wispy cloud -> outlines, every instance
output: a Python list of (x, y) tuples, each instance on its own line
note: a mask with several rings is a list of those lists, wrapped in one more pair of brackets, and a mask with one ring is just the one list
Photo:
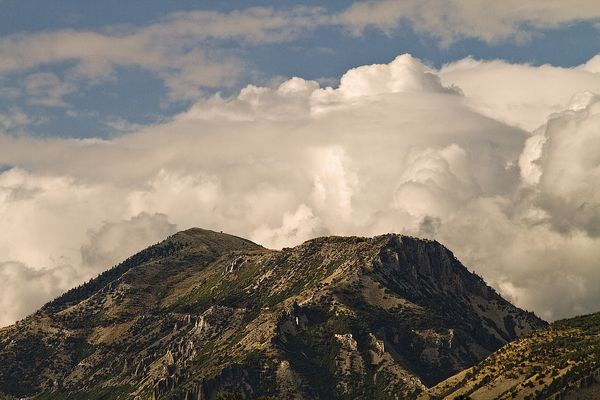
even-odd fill
[[(75, 64), (66, 72), (71, 82), (81, 79), (108, 79), (112, 77), (116, 66), (135, 67), (151, 71), (159, 76), (169, 88), (171, 97), (175, 99), (196, 98), (206, 88), (229, 86), (235, 81), (240, 72), (242, 61), (218, 46), (228, 40), (243, 44), (271, 43), (292, 40), (304, 31), (312, 29), (322, 23), (321, 8), (298, 7), (282, 13), (269, 8), (254, 8), (226, 13), (199, 11), (171, 14), (158, 23), (141, 27), (109, 27), (102, 31), (87, 31), (67, 30), (39, 33), (16, 34), (0, 39), (0, 75), (61, 63)], [(60, 90), (58, 82), (46, 82), (44, 88), (55, 91)], [(58, 97), (46, 98), (47, 105), (59, 105)], [(42, 82), (36, 81), (33, 89), (39, 88)]]
[[(64, 106), (60, 92), (69, 93), (77, 86), (115, 78), (115, 67), (134, 67), (149, 71), (159, 77), (167, 86), (169, 100), (194, 100), (205, 94), (207, 89), (235, 86), (243, 73), (248, 73), (246, 62), (233, 50), (240, 46), (254, 46), (293, 41), (303, 35), (309, 35), (324, 26), (346, 30), (354, 34), (361, 34), (366, 27), (373, 27), (389, 33), (402, 24), (409, 24), (414, 30), (439, 39), (445, 45), (462, 38), (474, 38), (489, 42), (508, 40), (523, 40), (540, 31), (579, 21), (597, 22), (600, 17), (600, 4), (594, 1), (550, 2), (544, 0), (489, 2), (466, 0), (442, 2), (430, 0), (382, 0), (376, 1), (356, 2), (340, 13), (333, 13), (324, 8), (303, 6), (281, 10), (265, 7), (257, 7), (227, 12), (203, 11), (175, 12), (152, 24), (144, 26), (109, 26), (100, 30), (61, 30), (39, 33), (19, 33), (0, 39), (0, 75), (42, 68), (59, 64), (66, 69), (61, 83), (47, 83), (44, 87), (50, 96), (38, 96), (31, 101), (52, 106)], [(336, 51), (328, 48), (323, 51)]]
[(121, 118), (109, 118), (104, 124), (113, 131), (119, 133), (128, 133), (137, 131), (142, 129), (145, 125), (130, 122)]
[(73, 82), (68, 82), (62, 81), (55, 74), (43, 72), (28, 75), (24, 80), (24, 87), (28, 102), (31, 104), (53, 107), (68, 107), (63, 97), (76, 91), (77, 87)]
[(6, 131), (11, 131), (17, 129), (21, 129), (26, 127), (30, 125), (35, 125), (43, 122), (43, 118), (40, 117), (34, 118), (28, 115), (19, 108), (13, 108), (4, 113), (0, 113), (0, 127)]
[(582, 21), (597, 23), (600, 18), (600, 3), (592, 0), (558, 1), (536, 0), (508, 0), (495, 2), (475, 0), (453, 0), (441, 2), (436, 0), (374, 0), (355, 3), (335, 18), (341, 24), (347, 27), (355, 34), (359, 34), (367, 27), (373, 27), (388, 33), (404, 23), (409, 24), (415, 31), (428, 34), (437, 38), (445, 45), (462, 38), (473, 38), (488, 42), (496, 42), (506, 40), (524, 41), (543, 30), (557, 28), (566, 24)]

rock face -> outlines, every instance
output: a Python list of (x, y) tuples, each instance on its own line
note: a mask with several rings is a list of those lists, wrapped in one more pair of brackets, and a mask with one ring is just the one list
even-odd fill
[(510, 341), (545, 325), (540, 319), (511, 305), (456, 260), (452, 253), (437, 242), (390, 234), (372, 238), (332, 237), (314, 239), (294, 248), (272, 251), (235, 236), (191, 228), (141, 252), (84, 285), (66, 293), (26, 319), (0, 331), (0, 397), (148, 399), (282, 398), (286, 399), (379, 398), (401, 399), (422, 396), (427, 388), (472, 365)]

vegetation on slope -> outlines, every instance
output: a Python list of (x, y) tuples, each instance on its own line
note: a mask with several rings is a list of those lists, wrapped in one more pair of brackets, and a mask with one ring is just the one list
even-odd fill
[(555, 322), (547, 328), (536, 331), (516, 341), (505, 346), (475, 366), (439, 384), (430, 391), (429, 397), (435, 399), (469, 398), (474, 399), (503, 399), (522, 398), (526, 399), (573, 398), (598, 398), (600, 394), (600, 326), (600, 313), (596, 313)]

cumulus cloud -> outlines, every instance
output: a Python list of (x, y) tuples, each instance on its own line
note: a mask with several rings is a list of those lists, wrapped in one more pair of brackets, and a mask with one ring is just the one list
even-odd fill
[(155, 243), (176, 232), (176, 225), (169, 222), (168, 217), (163, 214), (150, 214), (143, 212), (129, 219), (106, 222), (100, 228), (90, 230), (87, 235), (87, 241), (82, 246), (80, 250), (83, 265), (92, 267), (96, 270), (102, 270), (108, 265), (114, 265), (142, 249), (147, 247), (149, 243)]
[(285, 212), (282, 217), (281, 226), (275, 227), (271, 227), (263, 225), (254, 230), (251, 235), (257, 242), (272, 243), (273, 247), (281, 248), (293, 243), (299, 243), (315, 237), (322, 225), (320, 219), (314, 215), (312, 210), (304, 204), (300, 204), (294, 212)]
[[(434, 238), (447, 245), (465, 263), (520, 306), (533, 310), (550, 319), (593, 310), (599, 299), (596, 274), (600, 237), (597, 231), (600, 199), (598, 189), (599, 101), (596, 95), (569, 93), (560, 82), (583, 68), (559, 69), (503, 64), (521, 78), (505, 81), (518, 94), (525, 79), (536, 74), (534, 90), (546, 86), (549, 93), (559, 93), (566, 99), (565, 108), (547, 118), (540, 113), (541, 127), (533, 132), (522, 128), (532, 123), (523, 111), (510, 120), (502, 117), (513, 99), (501, 96), (483, 106), (483, 93), (460, 87), (460, 82), (476, 82), (488, 74), (487, 64), (467, 59), (464, 63), (472, 66), (462, 80), (448, 80), (449, 67), (435, 71), (409, 55), (401, 55), (388, 64), (364, 66), (347, 71), (337, 87), (322, 87), (316, 82), (294, 77), (274, 87), (248, 86), (229, 99), (219, 95), (200, 101), (173, 118), (108, 140), (45, 138), (0, 134), (0, 162), (11, 167), (0, 174), (0, 216), (4, 228), (0, 234), (0, 259), (15, 285), (27, 286), (26, 277), (50, 289), (41, 289), (4, 315), (4, 323), (33, 310), (38, 303), (110, 266), (137, 249), (157, 241), (176, 230), (196, 226), (233, 233), (275, 248), (294, 245), (317, 235), (374, 235), (392, 231)], [(2, 296), (3, 305), (15, 301), (17, 294), (8, 291)], [(486, 99), (493, 99), (498, 86), (490, 84)], [(524, 101), (534, 105), (542, 96), (524, 96)], [(65, 279), (55, 284), (56, 273)]]
[(578, 102), (574, 108), (553, 116), (537, 135), (530, 138), (541, 143), (537, 152), (538, 157), (529, 162), (538, 164), (539, 175), (535, 187), (540, 192), (539, 205), (548, 212), (554, 226), (560, 231), (581, 230), (593, 237), (600, 237), (600, 192), (598, 185), (600, 178), (600, 96), (588, 96), (587, 107)]
[(473, 107), (485, 115), (531, 131), (544, 124), (552, 113), (560, 112), (570, 107), (573, 96), (586, 91), (600, 93), (600, 70), (595, 70), (594, 64), (600, 57), (596, 56), (584, 65), (568, 68), (549, 65), (535, 66), (526, 64), (513, 64), (500, 60), (483, 61), (467, 58), (444, 66), (439, 72), (443, 85), (455, 85), (461, 88)]
[(64, 290), (68, 290), (79, 277), (79, 271), (74, 267), (65, 265), (55, 266), (42, 272), (18, 262), (5, 261), (0, 263), (0, 278), (3, 283), (3, 289), (0, 293), (0, 325), (4, 326), (24, 317)]
[(434, 149), (430, 148), (413, 151), (408, 155), (405, 162), (406, 166), (400, 177), (398, 185), (393, 195), (393, 203), (395, 208), (404, 210), (414, 217), (422, 220), (428, 225), (433, 217), (439, 220), (445, 216), (449, 215), (467, 201), (480, 195), (482, 191), (475, 176), (470, 169), (471, 165), (467, 151), (455, 144), (453, 144), (441, 149)]
[(589, 72), (596, 73), (600, 73), (600, 55), (596, 55), (581, 66), (581, 70), (582, 69)]
[[(20, 259), (30, 262), (29, 265), (19, 261), (0, 261), (0, 277), (3, 283), (3, 289), (0, 293), (0, 326), (7, 325), (27, 315), (48, 301), (76, 285), (88, 280), (109, 267), (116, 264), (138, 251), (165, 238), (176, 231), (176, 226), (170, 223), (165, 215), (142, 213), (129, 219), (101, 223), (97, 229), (91, 229), (85, 234), (75, 240), (61, 233), (59, 225), (54, 227), (60, 231), (46, 231), (43, 236), (48, 240), (53, 236), (58, 238), (54, 242), (59, 252), (48, 250), (45, 255), (61, 255), (43, 263), (36, 263), (36, 257), (29, 258), (21, 256)], [(41, 214), (33, 210), (28, 220), (39, 229), (44, 227), (44, 223), (35, 219)], [(42, 244), (41, 238), (30, 237), (28, 242), (30, 251)], [(24, 201), (41, 193), (19, 194), (19, 200)], [(12, 225), (15, 233), (21, 233), (29, 229)], [(68, 224), (75, 222), (65, 217), (64, 222)], [(4, 260), (8, 250), (3, 248), (2, 255)], [(81, 244), (80, 249), (70, 247)]]

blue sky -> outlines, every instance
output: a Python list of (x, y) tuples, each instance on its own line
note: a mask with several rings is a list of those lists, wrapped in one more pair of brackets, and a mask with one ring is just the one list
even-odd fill
[[(203, 40), (193, 45), (209, 51), (218, 59), (235, 58), (240, 70), (219, 82), (201, 87), (201, 93), (186, 97), (168, 96), (163, 76), (138, 65), (114, 65), (110, 79), (72, 79), (58, 96), (61, 101), (43, 101), (23, 92), (28, 77), (36, 73), (50, 73), (58, 79), (57, 86), (69, 80), (66, 74), (79, 61), (66, 59), (14, 70), (0, 75), (0, 113), (7, 115), (19, 111), (29, 116), (30, 123), (5, 127), (12, 133), (26, 132), (40, 136), (93, 137), (111, 137), (139, 124), (155, 123), (183, 111), (195, 101), (220, 91), (225, 96), (231, 95), (247, 84), (265, 85), (293, 76), (319, 80), (325, 85), (336, 85), (339, 77), (347, 70), (360, 65), (389, 62), (398, 54), (409, 53), (435, 67), (470, 56), (479, 59), (502, 59), (513, 63), (550, 64), (558, 66), (573, 66), (581, 64), (600, 52), (598, 20), (571, 19), (557, 25), (527, 28), (528, 20), (517, 22), (531, 34), (526, 40), (518, 40), (512, 36), (489, 39), (471, 33), (462, 33), (447, 43), (440, 39), (439, 34), (425, 30), (414, 31), (415, 22), (406, 17), (390, 28), (375, 24), (367, 25), (358, 33), (338, 24), (322, 23), (301, 27), (286, 40), (259, 40), (252, 42), (232, 38)], [(298, 3), (289, 1), (242, 2), (238, 1), (104, 1), (100, 2), (5, 0), (0, 2), (0, 36), (5, 39), (24, 34), (43, 35), (63, 30), (100, 32), (137, 30), (156, 24), (175, 12), (216, 11), (224, 15), (245, 10), (249, 7), (264, 7), (283, 12), (298, 9)], [(339, 1), (330, 3), (316, 14), (331, 15), (343, 13), (352, 3)], [(303, 2), (304, 7), (322, 7), (321, 2)], [(38, 80), (49, 78), (45, 75)]]

